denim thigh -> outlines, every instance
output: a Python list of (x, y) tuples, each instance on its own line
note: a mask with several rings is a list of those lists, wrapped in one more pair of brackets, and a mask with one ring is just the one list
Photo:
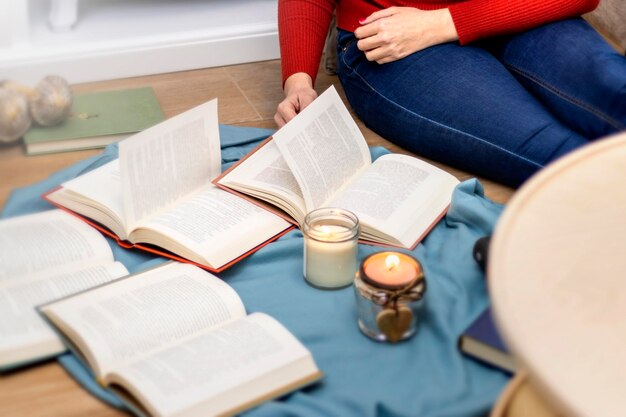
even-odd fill
[(552, 113), (568, 126), (588, 138), (593, 139), (626, 129), (626, 57), (619, 54), (581, 17), (552, 23), (512, 36), (494, 40), (485, 46), (506, 66), (522, 85), (550, 109)]
[(413, 54), (401, 60), (381, 65), (368, 61), (357, 47), (353, 33), (340, 31), (338, 38), (338, 74), (351, 106), (366, 125), (385, 138), (412, 152), (512, 186), (517, 186), (550, 161), (586, 143), (586, 139), (565, 126), (550, 113), (547, 108), (528, 92), (494, 56), (483, 48), (452, 43), (438, 45)]

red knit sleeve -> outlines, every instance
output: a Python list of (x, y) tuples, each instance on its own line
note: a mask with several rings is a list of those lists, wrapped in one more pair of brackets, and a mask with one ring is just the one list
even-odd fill
[(297, 72), (304, 72), (310, 75), (314, 82), (317, 74), (324, 45), (335, 7), (335, 0), (278, 0), (278, 23), (283, 83), (291, 75)]
[(466, 44), (479, 39), (527, 30), (546, 23), (580, 15), (591, 11), (596, 8), (600, 0), (469, 0), (454, 4), (449, 7), (461, 44)]

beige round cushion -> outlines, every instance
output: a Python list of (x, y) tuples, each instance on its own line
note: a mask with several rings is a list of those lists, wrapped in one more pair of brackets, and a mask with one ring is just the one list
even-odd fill
[(624, 416), (626, 408), (626, 356), (623, 345), (626, 340), (626, 132), (591, 144), (557, 161), (540, 172), (525, 184), (511, 199), (496, 227), (490, 249), (488, 270), (490, 295), (492, 300), (495, 320), (506, 342), (545, 399), (562, 415), (615, 417)]

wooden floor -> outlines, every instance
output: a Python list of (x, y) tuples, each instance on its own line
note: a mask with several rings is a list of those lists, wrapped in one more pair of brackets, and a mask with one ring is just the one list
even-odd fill
[[(108, 90), (112, 89), (147, 86), (153, 87), (166, 116), (170, 117), (213, 98), (218, 97), (220, 123), (233, 125), (276, 128), (273, 119), (275, 108), (282, 97), (279, 60), (265, 62), (100, 82), (73, 86), (75, 92)], [(70, 416), (108, 417), (126, 415), (103, 404), (86, 393), (66, 375), (60, 366), (52, 362), (0, 377), (0, 416), (30, 417), (51, 416)], [(95, 150), (26, 157), (20, 144), (0, 146), (0, 207), (3, 207), (12, 190), (44, 179), (52, 173), (99, 152)], [(507, 202), (512, 193), (512, 189), (481, 179), (489, 198), (502, 203)], [(360, 127), (370, 145), (382, 145), (394, 152), (409, 153), (388, 142), (359, 123)], [(329, 76), (320, 71), (317, 84), (318, 93), (324, 90), (333, 83), (343, 97), (343, 92), (336, 76)], [(472, 177), (466, 173), (440, 165), (462, 180)]]

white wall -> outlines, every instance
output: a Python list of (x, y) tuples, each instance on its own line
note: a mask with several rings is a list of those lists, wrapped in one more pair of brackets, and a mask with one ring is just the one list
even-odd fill
[(65, 77), (71, 83), (75, 83), (233, 64), (279, 58), (277, 31), (276, 0), (78, 0), (78, 20), (71, 31), (54, 32), (48, 22), (49, 0), (0, 0), (0, 80), (7, 79), (33, 84), (46, 75), (55, 74)]

